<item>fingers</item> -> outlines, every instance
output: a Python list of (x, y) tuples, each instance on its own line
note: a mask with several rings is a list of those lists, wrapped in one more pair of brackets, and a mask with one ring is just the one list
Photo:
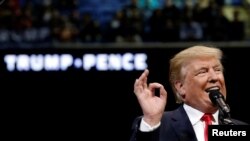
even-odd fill
[(148, 86), (147, 81), (149, 73), (149, 71), (147, 68), (141, 75), (138, 79), (135, 80), (134, 87), (134, 93), (137, 95), (141, 93), (143, 93), (143, 91), (147, 89), (152, 92), (148, 93), (152, 96), (156, 95), (155, 94), (155, 89), (159, 89), (160, 94), (159, 95), (160, 97), (165, 98), (167, 95), (167, 93), (164, 87), (164, 86), (159, 83), (150, 83)]
[(167, 97), (167, 92), (164, 87), (165, 86), (161, 85), (160, 90), (160, 97), (165, 98)]
[(134, 92), (137, 96), (137, 94), (142, 92), (143, 88), (140, 84), (139, 80), (137, 78), (134, 84)]
[(147, 80), (149, 72), (147, 68), (145, 71), (144, 69), (144, 71), (138, 79), (139, 85), (142, 85), (143, 88), (147, 88)]
[(134, 84), (134, 92), (137, 93), (142, 91), (142, 90), (147, 88), (148, 87), (147, 84), (147, 79), (149, 72), (147, 68), (141, 75), (138, 79), (137, 78)]
[(155, 95), (155, 90), (158, 89), (159, 89), (159, 93), (160, 91), (159, 95), (160, 97), (165, 98), (167, 96), (167, 92), (162, 84), (158, 83), (150, 83), (149, 86), (149, 90), (153, 92), (151, 93)]

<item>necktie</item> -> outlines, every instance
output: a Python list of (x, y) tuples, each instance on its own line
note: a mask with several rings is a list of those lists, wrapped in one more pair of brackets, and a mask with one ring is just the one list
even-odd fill
[(211, 125), (212, 124), (213, 116), (210, 114), (204, 114), (201, 119), (201, 120), (205, 122), (204, 135), (205, 141), (208, 141), (208, 125)]

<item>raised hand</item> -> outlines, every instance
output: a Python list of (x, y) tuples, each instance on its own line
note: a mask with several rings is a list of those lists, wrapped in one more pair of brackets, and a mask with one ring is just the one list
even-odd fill
[[(164, 112), (167, 101), (167, 93), (163, 85), (157, 82), (151, 83), (148, 84), (147, 79), (148, 79), (149, 71), (147, 68), (135, 82), (134, 85), (134, 92), (137, 97), (139, 103), (142, 109), (143, 113), (143, 118), (145, 122), (152, 126), (158, 124), (160, 121)], [(156, 89), (159, 89), (160, 94), (157, 97), (155, 94)]]

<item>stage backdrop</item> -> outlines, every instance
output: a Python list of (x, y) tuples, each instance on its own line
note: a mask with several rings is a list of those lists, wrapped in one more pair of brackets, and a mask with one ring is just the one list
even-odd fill
[[(168, 73), (169, 59), (183, 48), (155, 48), (142, 48), (112, 49), (108, 48), (96, 49), (30, 49), (19, 49), (1, 50), (0, 76), (3, 101), (6, 120), (8, 125), (8, 130), (20, 135), (19, 138), (30, 138), (30, 134), (34, 135), (38, 138), (48, 139), (49, 135), (53, 138), (91, 138), (91, 140), (98, 140), (99, 134), (104, 133), (101, 138), (105, 140), (115, 139), (121, 141), (127, 141), (129, 138), (131, 125), (135, 117), (141, 115), (141, 110), (133, 93), (133, 85), (135, 80), (142, 72), (147, 67), (150, 72), (148, 81), (162, 83), (168, 91), (168, 103), (165, 110), (171, 110), (177, 107), (175, 103), (173, 94), (168, 81)], [(231, 48), (221, 47), (225, 54), (224, 62), (225, 70), (225, 75), (228, 93), (227, 102), (230, 105), (232, 117), (245, 121), (250, 123), (250, 119), (248, 105), (250, 70), (248, 61), (250, 49), (246, 48)]]

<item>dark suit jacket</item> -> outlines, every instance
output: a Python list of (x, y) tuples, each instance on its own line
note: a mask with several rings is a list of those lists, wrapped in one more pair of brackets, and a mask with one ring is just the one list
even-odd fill
[[(139, 128), (141, 121), (141, 117), (136, 118), (133, 123), (132, 128), (132, 134), (130, 140), (131, 141), (197, 141), (197, 139), (194, 130), (190, 121), (182, 105), (180, 107), (173, 111), (168, 111), (164, 113), (161, 123), (160, 127), (155, 130), (151, 132), (140, 132)], [(236, 125), (246, 125), (247, 123), (238, 120), (232, 119), (233, 123)], [(223, 123), (220, 119), (219, 124), (223, 124)]]

